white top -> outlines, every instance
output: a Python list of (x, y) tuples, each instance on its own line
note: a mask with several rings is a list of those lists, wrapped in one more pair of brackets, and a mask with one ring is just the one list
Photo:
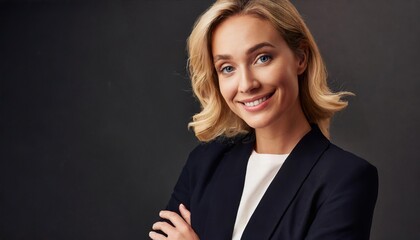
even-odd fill
[(282, 165), (289, 154), (260, 154), (254, 151), (253, 151), (248, 161), (244, 186), (240, 203), (237, 214), (233, 232), (232, 240), (240, 240), (240, 239), (247, 224), (252, 215), (267, 189)]

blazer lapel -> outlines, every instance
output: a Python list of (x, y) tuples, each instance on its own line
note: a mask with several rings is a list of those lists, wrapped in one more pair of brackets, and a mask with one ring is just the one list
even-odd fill
[(247, 143), (239, 143), (228, 152), (225, 155), (216, 171), (210, 193), (211, 193), (211, 198), (209, 204), (208, 214), (206, 220), (206, 228), (212, 230), (204, 230), (204, 235), (203, 239), (231, 239), (234, 225), (243, 189), (245, 178), (247, 163), (255, 142), (249, 142)]
[(321, 155), (329, 145), (329, 141), (323, 135), (317, 126), (312, 126), (312, 130), (301, 139), (284, 163), (270, 185), (253, 214), (245, 229), (241, 239), (245, 240), (250, 239), (269, 239), (278, 224), (281, 220), (290, 203), (292, 202), (300, 187)]

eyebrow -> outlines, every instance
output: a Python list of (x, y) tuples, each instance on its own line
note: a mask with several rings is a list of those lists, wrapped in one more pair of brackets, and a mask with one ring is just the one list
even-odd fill
[[(267, 42), (264, 42), (257, 44), (247, 50), (246, 53), (248, 55), (264, 47), (268, 47), (275, 48), (273, 45)], [(219, 60), (222, 60), (231, 59), (231, 56), (229, 55), (217, 55), (213, 57), (215, 63), (216, 62)]]

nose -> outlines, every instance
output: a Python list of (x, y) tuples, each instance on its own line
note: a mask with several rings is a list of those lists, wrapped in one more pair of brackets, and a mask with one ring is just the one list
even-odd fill
[(251, 92), (259, 87), (259, 83), (251, 69), (245, 67), (241, 69), (241, 73), (238, 86), (238, 91), (242, 93), (247, 93)]

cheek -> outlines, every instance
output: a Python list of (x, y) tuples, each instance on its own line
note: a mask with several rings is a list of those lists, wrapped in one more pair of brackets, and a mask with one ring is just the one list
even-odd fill
[(236, 89), (234, 83), (233, 85), (233, 81), (223, 80), (221, 81), (219, 81), (219, 87), (221, 94), (227, 103), (229, 105), (236, 95)]
[(270, 83), (281, 88), (285, 91), (291, 91), (293, 92), (298, 91), (298, 77), (296, 73), (293, 69), (287, 68), (281, 68), (281, 69), (274, 71), (270, 72), (272, 73), (266, 76), (266, 77), (270, 79)]

